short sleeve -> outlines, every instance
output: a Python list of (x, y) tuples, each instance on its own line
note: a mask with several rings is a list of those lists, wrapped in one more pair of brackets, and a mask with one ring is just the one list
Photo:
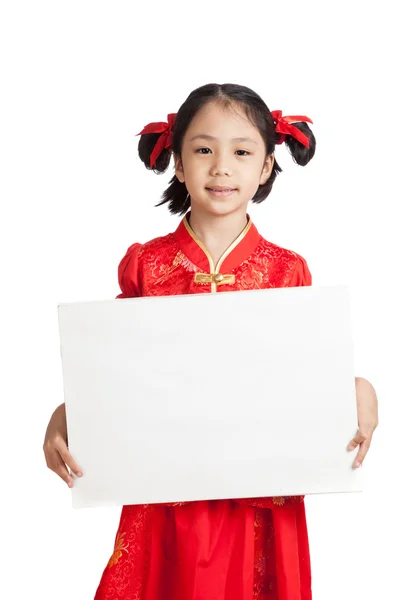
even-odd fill
[(122, 293), (116, 296), (116, 298), (128, 298), (141, 296), (139, 277), (138, 258), (138, 252), (141, 246), (139, 243), (133, 243), (128, 249), (125, 255), (120, 262), (118, 268), (118, 279), (120, 288)]
[(298, 259), (289, 285), (289, 287), (312, 286), (312, 277), (307, 264), (306, 260), (301, 256), (297, 255)]

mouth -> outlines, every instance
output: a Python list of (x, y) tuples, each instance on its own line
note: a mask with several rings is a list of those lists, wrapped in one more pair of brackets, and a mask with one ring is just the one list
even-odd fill
[(230, 195), (234, 193), (234, 192), (238, 190), (236, 189), (237, 188), (216, 186), (217, 187), (207, 187), (206, 190), (212, 195), (218, 197), (225, 197)]

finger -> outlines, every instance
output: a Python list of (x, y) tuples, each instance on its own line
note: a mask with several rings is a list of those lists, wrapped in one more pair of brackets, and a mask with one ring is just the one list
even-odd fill
[(73, 472), (79, 477), (83, 476), (82, 470), (78, 465), (70, 453), (65, 443), (62, 447), (58, 448), (59, 453), (61, 457), (66, 464), (70, 469)]
[(360, 447), (355, 460), (353, 464), (354, 467), (357, 468), (361, 466), (363, 462), (370, 447), (371, 442), (371, 438), (368, 438), (368, 439), (361, 443)]
[(348, 445), (347, 450), (350, 451), (354, 450), (358, 445), (364, 442), (365, 442), (368, 437), (364, 432), (362, 432), (358, 431), (355, 437), (351, 441)]
[(55, 472), (58, 476), (66, 482), (69, 487), (73, 487), (74, 483), (72, 478), (65, 464), (57, 450), (53, 450), (46, 455), (46, 460), (48, 468)]

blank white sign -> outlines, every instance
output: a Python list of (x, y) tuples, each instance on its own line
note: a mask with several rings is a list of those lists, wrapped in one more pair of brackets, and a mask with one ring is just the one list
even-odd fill
[(346, 286), (303, 287), (161, 297), (150, 297), (63, 304), (58, 306), (65, 397), (70, 451), (82, 468), (85, 476), (76, 479), (72, 492), (73, 507), (118, 505), (228, 498), (262, 497), (360, 491), (360, 471), (352, 468), (354, 454), (346, 451), (347, 444), (357, 431), (357, 417), (351, 331), (349, 294)]

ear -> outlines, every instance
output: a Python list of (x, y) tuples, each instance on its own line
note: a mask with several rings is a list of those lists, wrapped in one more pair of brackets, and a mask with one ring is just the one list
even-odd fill
[(272, 172), (273, 167), (274, 163), (274, 155), (273, 153), (268, 156), (267, 157), (260, 178), (260, 185), (264, 185), (268, 180)]
[(179, 157), (174, 153), (173, 155), (175, 166), (175, 172), (176, 176), (181, 183), (184, 183), (185, 180), (184, 175), (183, 168), (182, 159)]

